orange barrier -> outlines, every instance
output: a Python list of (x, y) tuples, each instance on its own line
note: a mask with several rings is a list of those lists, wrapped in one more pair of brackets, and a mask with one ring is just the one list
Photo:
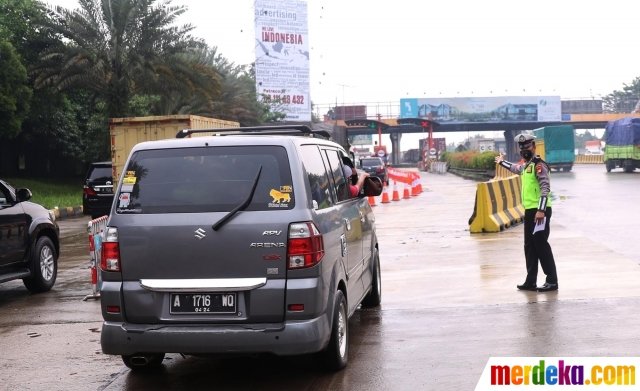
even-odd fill
[(394, 182), (398, 182), (407, 184), (411, 184), (413, 180), (414, 176), (415, 173), (414, 173), (410, 171), (406, 171), (390, 168), (388, 168), (388, 172), (390, 180), (394, 180)]

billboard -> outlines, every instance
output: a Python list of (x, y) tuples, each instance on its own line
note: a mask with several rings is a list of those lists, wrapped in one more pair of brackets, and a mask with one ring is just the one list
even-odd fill
[(353, 105), (351, 106), (336, 106), (334, 109), (334, 117), (336, 117), (332, 119), (340, 120), (363, 119), (367, 118), (367, 105)]
[(350, 144), (353, 145), (372, 145), (373, 143), (371, 134), (366, 134), (362, 135), (357, 135), (349, 136)]
[(504, 122), (511, 121), (518, 122), (529, 121), (533, 122), (542, 121), (561, 121), (561, 100), (559, 96), (549, 96), (527, 97), (509, 96), (511, 97), (443, 98), (404, 98), (400, 100), (400, 118), (430, 118), (435, 121), (443, 123), (470, 122)]
[(254, 4), (256, 44), (256, 89), (259, 99), (268, 104), (276, 111), (286, 113), (285, 121), (306, 122), (311, 122), (311, 102), (309, 92), (309, 56), (307, 10), (307, 1), (291, 0), (256, 0)]

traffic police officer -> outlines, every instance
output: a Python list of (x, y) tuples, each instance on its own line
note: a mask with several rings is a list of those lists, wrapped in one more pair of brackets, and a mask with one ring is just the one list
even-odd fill
[[(501, 153), (494, 161), (512, 172), (521, 175), (522, 181), (522, 202), (525, 210), (524, 223), (524, 249), (526, 262), (527, 276), (525, 282), (516, 287), (520, 290), (525, 290), (543, 292), (558, 290), (558, 283), (555, 263), (551, 247), (548, 242), (550, 231), (550, 220), (552, 215), (549, 170), (547, 163), (542, 160), (539, 155), (535, 155), (535, 137), (528, 134), (521, 134), (514, 137), (519, 146), (522, 159), (519, 163), (512, 163), (504, 160)], [(538, 259), (546, 277), (546, 282), (541, 286), (537, 287)]]

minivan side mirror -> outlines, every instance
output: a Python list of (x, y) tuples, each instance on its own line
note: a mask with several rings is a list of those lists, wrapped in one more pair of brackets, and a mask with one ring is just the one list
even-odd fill
[(383, 185), (381, 179), (377, 177), (368, 176), (364, 181), (363, 188), (364, 196), (377, 196), (381, 194), (383, 189)]
[(32, 194), (30, 190), (26, 188), (20, 188), (16, 190), (16, 198), (17, 202), (22, 202), (30, 200), (32, 196)]

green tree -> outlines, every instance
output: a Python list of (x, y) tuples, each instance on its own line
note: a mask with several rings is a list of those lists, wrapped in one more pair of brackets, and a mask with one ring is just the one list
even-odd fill
[(182, 96), (204, 95), (204, 99), (213, 99), (216, 92), (215, 85), (217, 81), (211, 73), (204, 74), (194, 71), (198, 64), (194, 64), (192, 53), (205, 45), (201, 40), (195, 39), (189, 34), (194, 28), (189, 24), (178, 27), (174, 25), (176, 19), (186, 11), (186, 6), (172, 6), (170, 0), (156, 4), (159, 0), (79, 0), (79, 10), (71, 11), (61, 7), (50, 8), (51, 20), (46, 26), (64, 42), (63, 46), (52, 47), (42, 53), (40, 64), (34, 68), (36, 76), (35, 87), (53, 86), (60, 91), (68, 91), (77, 88), (89, 92), (105, 102), (108, 117), (120, 117), (129, 116), (131, 99), (137, 95), (158, 95), (165, 91), (168, 95), (180, 90)]
[[(52, 88), (34, 88), (28, 111), (21, 125), (21, 131), (15, 141), (21, 149), (53, 158), (63, 156), (85, 160), (86, 154), (93, 150), (94, 138), (87, 139), (87, 126), (92, 123), (82, 116), (90, 110), (87, 99), (74, 101), (75, 96), (68, 96)], [(33, 74), (29, 72), (38, 61), (42, 52), (54, 47), (61, 46), (62, 42), (55, 38), (50, 30), (41, 28), (47, 24), (48, 15), (43, 4), (35, 0), (0, 0), (0, 36), (11, 42), (16, 49), (22, 62), (27, 69), (27, 86), (32, 89), (34, 81)]]
[(604, 111), (608, 113), (632, 113), (637, 105), (640, 101), (640, 77), (636, 77), (630, 84), (623, 84), (623, 88), (621, 91), (616, 90), (603, 98)]
[(37, 27), (46, 17), (43, 9), (41, 3), (35, 0), (0, 0), (0, 40), (6, 40), (11, 42), (26, 63), (32, 62), (37, 56), (38, 45), (43, 42), (42, 33)]
[(272, 105), (264, 103), (257, 99), (255, 71), (255, 64), (247, 65), (236, 65), (217, 53), (217, 49), (213, 47), (210, 51), (212, 62), (212, 66), (218, 70), (222, 77), (222, 92), (214, 107), (213, 116), (238, 122), (244, 126), (250, 126), (281, 121), (285, 116), (278, 105)]
[(9, 138), (13, 138), (21, 131), (22, 123), (29, 111), (29, 105), (32, 94), (32, 90), (28, 85), (27, 71), (21, 62), (18, 54), (12, 44), (5, 40), (0, 40), (0, 135)]

